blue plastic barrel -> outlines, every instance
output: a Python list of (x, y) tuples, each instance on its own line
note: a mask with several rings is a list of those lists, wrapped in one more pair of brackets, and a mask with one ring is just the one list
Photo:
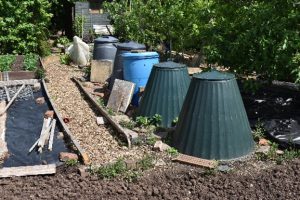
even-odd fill
[(159, 63), (159, 57), (158, 53), (154, 52), (144, 52), (140, 53), (124, 53), (122, 54), (123, 62), (123, 70), (124, 80), (126, 80), (135, 83), (136, 85), (132, 101), (133, 106), (138, 106), (139, 102), (139, 97), (138, 92), (140, 87), (145, 87), (146, 85), (152, 69), (153, 65)]

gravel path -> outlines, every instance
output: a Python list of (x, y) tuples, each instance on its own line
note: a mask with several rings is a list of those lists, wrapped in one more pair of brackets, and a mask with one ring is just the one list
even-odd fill
[(58, 109), (62, 116), (70, 119), (70, 122), (67, 124), (74, 135), (82, 147), (89, 155), (93, 164), (96, 165), (113, 161), (120, 157), (127, 158), (127, 157), (134, 158), (139, 158), (144, 154), (145, 148), (135, 147), (129, 150), (126, 146), (121, 146), (113, 135), (113, 131), (104, 126), (98, 126), (96, 123), (96, 115), (85, 100), (79, 90), (71, 79), (73, 77), (80, 77), (84, 74), (82, 71), (70, 66), (60, 64), (59, 60), (59, 56), (53, 56), (47, 57), (43, 62), (46, 69), (46, 73), (49, 83), (47, 83), (47, 87), (55, 105)]

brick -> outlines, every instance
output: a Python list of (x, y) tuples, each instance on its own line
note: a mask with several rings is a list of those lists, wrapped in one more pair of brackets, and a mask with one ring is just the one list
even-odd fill
[(263, 138), (259, 140), (259, 145), (264, 146), (268, 146), (269, 145), (269, 141)]
[(64, 152), (60, 152), (59, 157), (60, 160), (64, 162), (70, 160), (78, 160), (78, 155), (73, 153)]
[(105, 119), (102, 117), (97, 117), (96, 120), (97, 125), (99, 126), (100, 125), (104, 125), (105, 123)]
[(40, 97), (36, 99), (36, 103), (40, 105), (45, 103), (45, 98), (44, 97)]
[(92, 60), (91, 65), (91, 71), (90, 78), (91, 82), (96, 82), (105, 83), (110, 77), (112, 73), (113, 63), (112, 61), (108, 60)]
[(91, 161), (87, 153), (82, 153), (82, 160), (85, 166), (86, 165), (90, 165), (91, 163)]
[(54, 111), (53, 110), (49, 110), (45, 112), (44, 117), (47, 118), (53, 118), (54, 116)]

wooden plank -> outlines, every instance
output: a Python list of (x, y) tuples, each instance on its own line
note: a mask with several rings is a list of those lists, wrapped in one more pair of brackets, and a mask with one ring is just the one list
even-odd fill
[[(47, 122), (47, 120), (48, 119), (44, 118), (42, 128), (40, 133), (40, 137), (42, 136), (44, 130), (45, 130)], [(39, 139), (33, 144), (29, 150), (29, 153), (32, 152), (32, 151), (39, 142), (40, 138), (37, 138)]]
[(15, 86), (24, 84), (27, 85), (34, 85), (34, 84), (39, 82), (39, 80), (37, 79), (30, 79), (26, 80), (16, 80), (4, 81), (0, 81), (0, 87), (9, 86)]
[(11, 99), (10, 96), (7, 86), (4, 86), (5, 92), (7, 97), (7, 101), (10, 102)]
[(51, 164), (49, 165), (42, 165), (30, 166), (14, 167), (4, 168), (0, 169), (0, 178), (12, 177), (17, 176), (29, 176), (38, 175), (55, 174), (56, 172), (56, 166), (55, 164)]
[(44, 146), (46, 141), (49, 137), (50, 133), (50, 130), (52, 126), (53, 125), (49, 123), (51, 123), (51, 118), (48, 118), (47, 120), (46, 127), (43, 131), (43, 133), (42, 133), (38, 143), (39, 149), (38, 148), (39, 153), (42, 153), (42, 150)]
[(183, 154), (179, 154), (176, 158), (172, 159), (172, 161), (175, 161), (187, 164), (198, 166), (204, 167), (212, 169), (216, 167), (217, 166), (217, 162), (213, 160), (202, 159), (200, 158), (187, 155)]
[(52, 151), (53, 147), (53, 143), (55, 130), (56, 124), (56, 119), (53, 119), (51, 130), (49, 142), (48, 149), (50, 151)]
[(134, 83), (122, 80), (116, 79), (113, 86), (107, 105), (107, 107), (117, 112), (120, 110), (122, 112), (126, 112), (127, 109), (131, 101), (133, 94), (135, 86), (135, 84)]
[(3, 110), (0, 114), (1, 117), (5, 112), (6, 114), (7, 109), (8, 109), (17, 97), (21, 91), (22, 91), (25, 86), (25, 84), (23, 84), (20, 89), (19, 89), (11, 100), (5, 108), (4, 111)]

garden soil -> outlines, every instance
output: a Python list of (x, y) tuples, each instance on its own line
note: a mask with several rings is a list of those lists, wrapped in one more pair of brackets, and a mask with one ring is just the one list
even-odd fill
[(199, 169), (183, 165), (179, 165), (162, 169), (156, 169), (155, 172), (150, 172), (135, 182), (129, 183), (125, 181), (117, 180), (106, 181), (100, 179), (96, 176), (81, 177), (77, 172), (76, 168), (72, 168), (60, 167), (57, 174), (53, 176), (21, 177), (8, 178), (0, 180), (0, 189), (1, 199), (118, 199), (122, 200), (129, 199), (135, 200), (140, 199), (168, 199), (172, 200), (177, 199), (298, 199), (300, 194), (300, 160), (298, 159), (282, 165), (278, 165), (268, 169), (259, 171), (252, 171), (252, 173), (241, 175), (235, 172), (210, 174)]

